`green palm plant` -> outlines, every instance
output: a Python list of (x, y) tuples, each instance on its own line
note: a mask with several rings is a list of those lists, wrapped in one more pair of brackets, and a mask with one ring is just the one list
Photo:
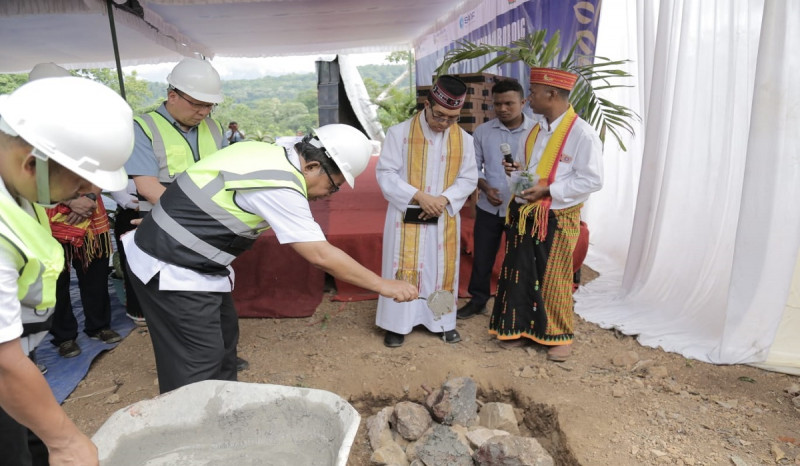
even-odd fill
[(570, 95), (570, 101), (578, 114), (598, 130), (601, 139), (604, 143), (607, 133), (611, 133), (621, 148), (627, 150), (621, 138), (621, 131), (634, 134), (632, 122), (639, 118), (637, 114), (628, 108), (600, 97), (596, 94), (598, 90), (630, 86), (617, 83), (619, 79), (632, 76), (618, 67), (630, 60), (621, 60), (613, 61), (603, 57), (579, 55), (575, 53), (579, 41), (575, 42), (566, 56), (558, 65), (553, 66), (561, 50), (559, 30), (555, 32), (550, 39), (546, 40), (547, 30), (539, 30), (513, 42), (508, 46), (477, 44), (466, 41), (458, 42), (459, 46), (446, 54), (442, 63), (436, 70), (437, 77), (446, 73), (451, 66), (462, 61), (474, 59), (493, 54), (497, 54), (477, 71), (481, 72), (494, 66), (521, 61), (530, 67), (555, 67), (578, 75), (578, 80)]

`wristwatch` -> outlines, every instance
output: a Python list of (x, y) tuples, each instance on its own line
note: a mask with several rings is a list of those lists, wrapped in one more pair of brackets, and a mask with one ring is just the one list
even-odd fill
[(97, 197), (95, 193), (90, 192), (88, 193), (84, 193), (82, 196), (86, 197), (94, 201), (97, 201)]

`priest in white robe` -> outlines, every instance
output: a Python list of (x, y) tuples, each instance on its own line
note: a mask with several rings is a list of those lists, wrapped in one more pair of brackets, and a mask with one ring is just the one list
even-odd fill
[[(460, 210), (477, 185), (478, 174), (472, 137), (456, 124), (467, 93), (467, 86), (456, 77), (446, 75), (440, 77), (433, 86), (423, 110), (407, 121), (389, 128), (377, 166), (377, 181), (389, 204), (384, 228), (382, 264), (382, 277), (405, 280), (417, 286), (421, 297), (425, 297), (438, 290), (447, 290), (453, 293), (452, 310), (457, 296), (460, 246)], [(441, 333), (448, 343), (456, 343), (461, 339), (456, 329), (456, 312), (436, 317), (423, 299), (400, 303), (379, 296), (376, 324), (385, 331), (384, 344), (388, 347), (399, 347), (415, 326), (422, 325), (432, 332)]]

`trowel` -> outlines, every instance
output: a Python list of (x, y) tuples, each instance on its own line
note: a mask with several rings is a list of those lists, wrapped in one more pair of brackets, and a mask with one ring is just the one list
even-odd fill
[(434, 320), (440, 320), (442, 316), (455, 310), (455, 299), (453, 293), (448, 290), (438, 290), (433, 292), (426, 297), (419, 297), (416, 299), (426, 300), (429, 308), (432, 312), (434, 316)]

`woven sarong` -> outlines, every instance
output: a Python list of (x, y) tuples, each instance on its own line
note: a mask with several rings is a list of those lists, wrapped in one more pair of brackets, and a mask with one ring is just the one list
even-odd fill
[[(490, 320), (489, 333), (501, 340), (511, 340), (525, 337), (538, 343), (551, 346), (568, 344), (572, 342), (574, 331), (574, 318), (572, 293), (573, 279), (573, 254), (580, 230), (580, 211), (582, 204), (559, 210), (550, 210), (545, 240), (541, 241), (537, 231), (531, 231), (537, 222), (530, 218), (523, 222), (526, 226), (525, 231), (519, 231), (520, 204), (512, 203), (509, 212), (510, 227), (507, 231), (506, 253), (498, 283), (498, 290)], [(531, 211), (527, 215), (536, 215)]]

